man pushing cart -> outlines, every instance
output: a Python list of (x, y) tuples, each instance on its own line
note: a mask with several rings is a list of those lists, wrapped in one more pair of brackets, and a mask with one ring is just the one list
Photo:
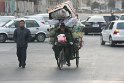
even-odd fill
[(76, 59), (76, 65), (78, 68), (79, 62), (79, 49), (81, 49), (83, 43), (83, 39), (82, 28), (80, 25), (80, 23), (77, 17), (77, 14), (76, 14), (72, 4), (70, 1), (69, 1), (62, 3), (53, 8), (54, 9), (49, 10), (49, 16), (51, 20), (49, 22), (50, 24), (55, 26), (54, 28), (50, 29), (49, 35), (50, 39), (50, 42), (53, 46), (53, 50), (55, 54), (55, 56), (59, 69), (62, 69), (64, 64), (68, 64), (66, 65), (71, 66), (70, 60)]

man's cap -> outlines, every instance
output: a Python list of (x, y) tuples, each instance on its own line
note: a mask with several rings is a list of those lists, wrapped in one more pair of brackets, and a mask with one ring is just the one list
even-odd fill
[(60, 27), (65, 27), (65, 25), (66, 24), (62, 23), (61, 22)]
[(26, 23), (25, 22), (24, 20), (20, 20), (19, 23), (22, 22)]

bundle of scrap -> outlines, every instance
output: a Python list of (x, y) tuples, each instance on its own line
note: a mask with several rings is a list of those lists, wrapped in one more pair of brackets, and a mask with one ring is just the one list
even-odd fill
[(77, 18), (76, 15), (75, 9), (74, 9), (71, 1), (69, 1), (59, 4), (53, 8), (48, 11), (49, 15), (49, 19), (51, 19), (49, 21), (50, 25), (55, 25), (55, 28), (52, 28), (50, 31), (50, 35), (49, 33), (50, 37), (50, 43), (53, 44), (55, 32), (59, 27), (60, 24), (63, 23), (67, 26), (66, 27), (72, 31), (72, 34), (74, 38), (79, 38), (79, 41), (82, 42), (82, 38), (83, 36), (82, 31), (82, 27), (80, 27), (81, 24)]
[(72, 26), (76, 25), (77, 21), (75, 9), (74, 9), (71, 1), (68, 1), (57, 5), (53, 8), (48, 11), (49, 15), (49, 19), (50, 19), (49, 23), (52, 25), (58, 25), (62, 23), (62, 22), (66, 24), (65, 25), (69, 27), (74, 27)]

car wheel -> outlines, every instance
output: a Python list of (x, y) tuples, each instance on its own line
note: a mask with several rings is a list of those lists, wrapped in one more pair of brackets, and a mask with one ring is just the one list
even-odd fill
[(45, 34), (41, 33), (37, 35), (37, 41), (40, 42), (44, 42), (46, 37)]
[(105, 45), (105, 41), (103, 40), (103, 36), (101, 34), (100, 39), (101, 45)]
[(112, 36), (111, 38), (110, 36), (109, 41), (111, 47), (115, 46), (115, 44), (112, 39)]
[(0, 43), (5, 43), (7, 39), (7, 38), (6, 34), (0, 34)]

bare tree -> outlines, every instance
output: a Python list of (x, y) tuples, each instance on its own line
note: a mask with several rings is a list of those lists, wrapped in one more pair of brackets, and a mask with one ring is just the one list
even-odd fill
[(111, 9), (114, 8), (115, 8), (115, 0), (109, 0), (108, 5)]

